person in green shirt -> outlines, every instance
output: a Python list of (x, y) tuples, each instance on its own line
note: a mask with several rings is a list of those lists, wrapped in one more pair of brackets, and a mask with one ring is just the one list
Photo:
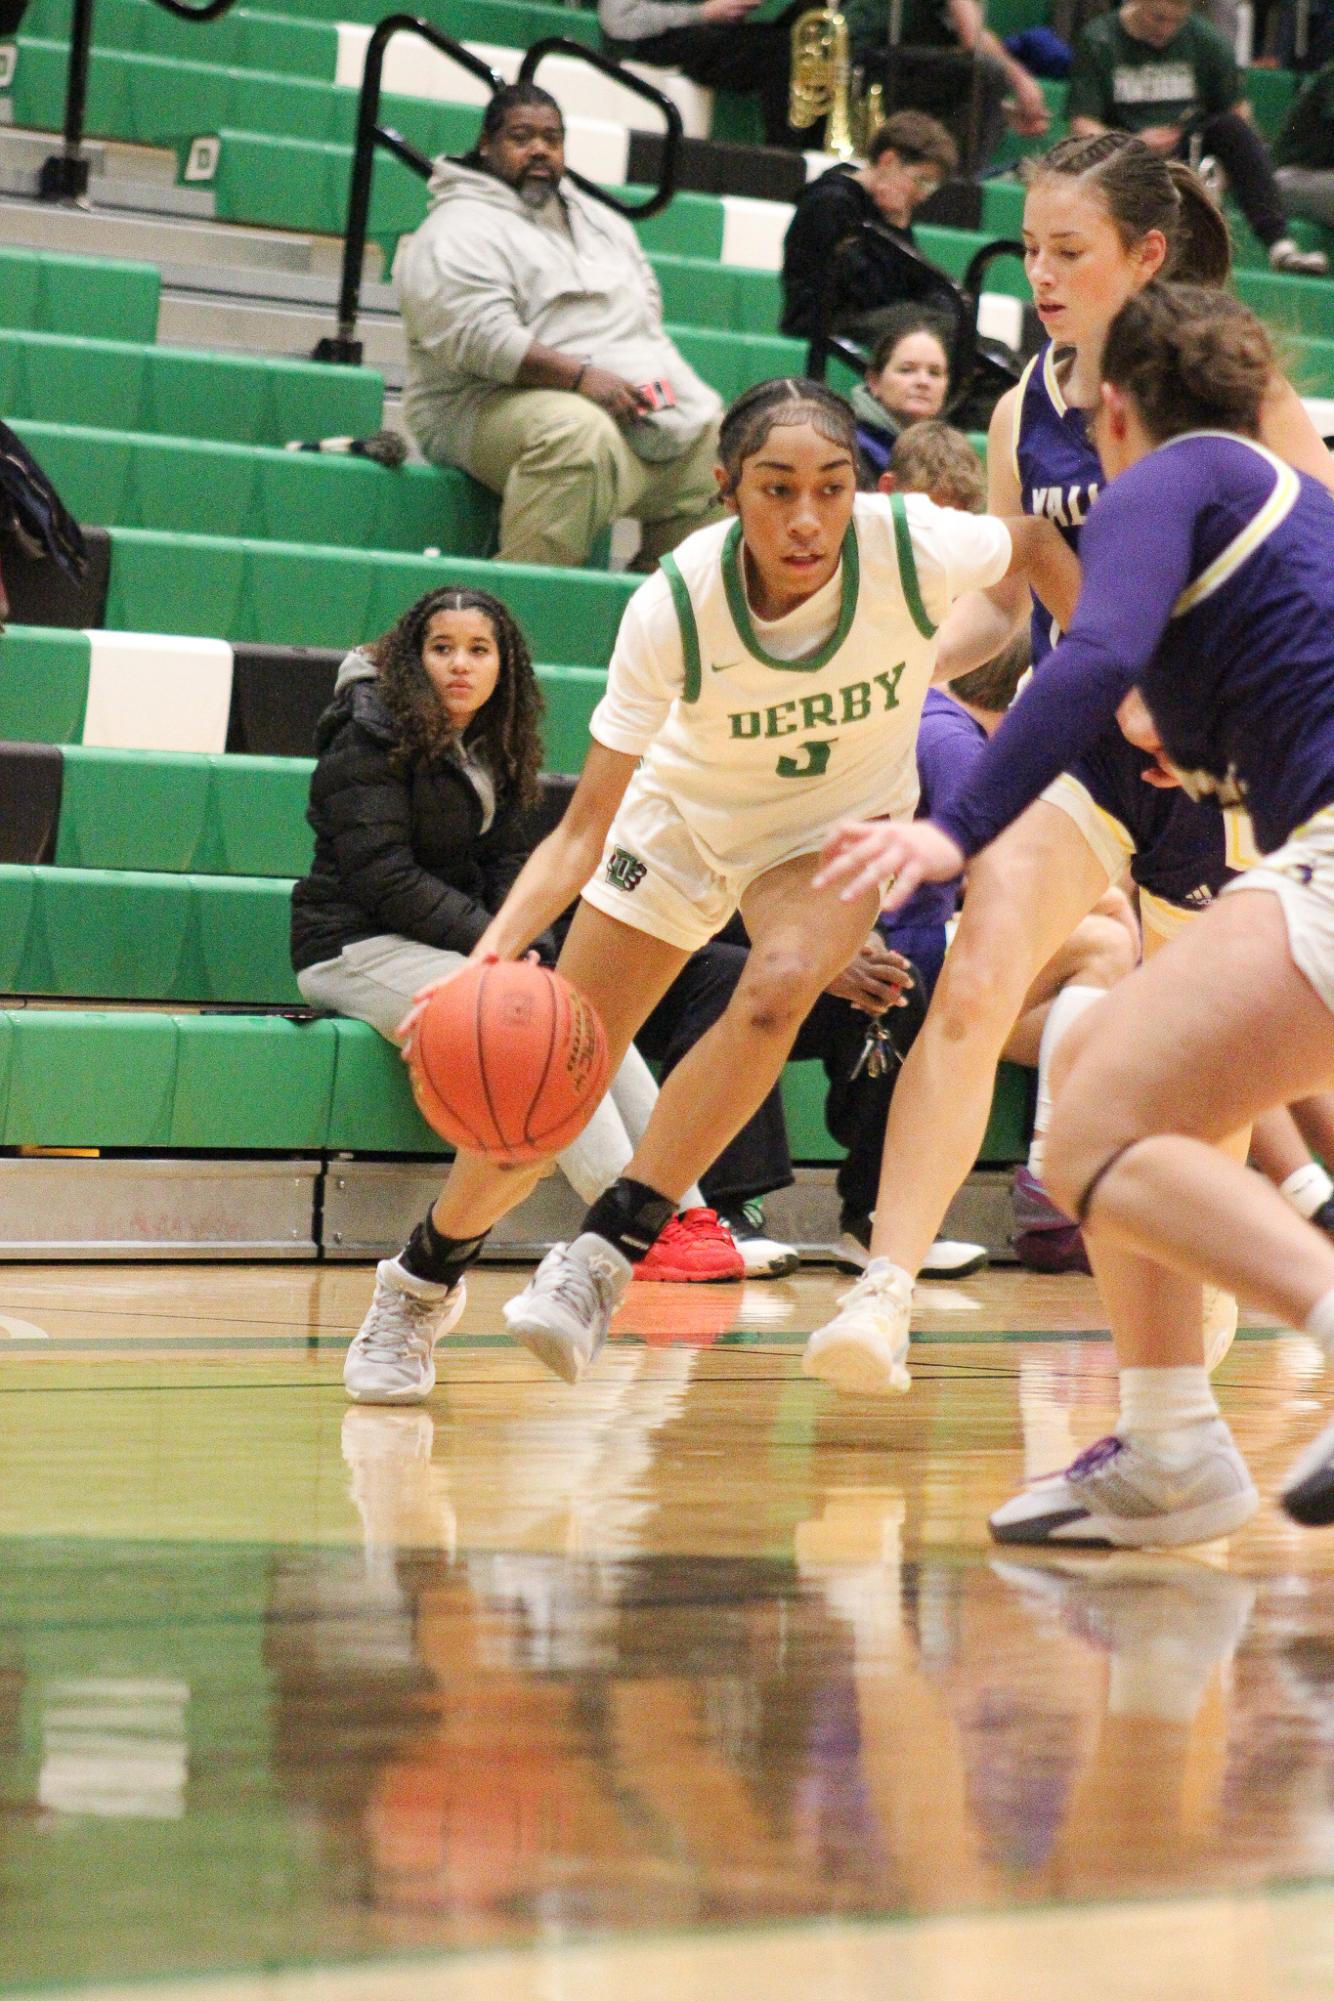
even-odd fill
[(1290, 212), (1334, 229), (1334, 62), (1329, 62), (1312, 77), (1292, 107), (1276, 146), (1277, 179)]
[(1217, 29), (1191, 12), (1190, 0), (1126, 0), (1118, 10), (1091, 21), (1076, 42), (1066, 109), (1072, 134), (1086, 137), (1110, 130), (1130, 131), (1159, 153), (1184, 159), (1195, 136), (1219, 163), (1250, 226), (1268, 250), (1271, 269), (1321, 275), (1329, 268), (1322, 252), (1304, 252), (1288, 233), (1287, 212), (1266, 146), (1256, 130), (1231, 49)]

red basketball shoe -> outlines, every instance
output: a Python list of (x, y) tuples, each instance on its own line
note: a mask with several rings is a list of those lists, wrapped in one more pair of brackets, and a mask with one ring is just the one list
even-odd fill
[(744, 1261), (732, 1236), (712, 1208), (700, 1207), (684, 1210), (669, 1221), (643, 1260), (633, 1267), (633, 1277), (640, 1281), (684, 1283), (712, 1283), (743, 1280), (745, 1273)]

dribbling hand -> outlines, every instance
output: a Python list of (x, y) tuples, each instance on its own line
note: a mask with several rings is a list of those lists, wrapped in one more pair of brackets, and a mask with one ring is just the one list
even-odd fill
[(889, 882), (880, 902), (886, 912), (901, 907), (924, 881), (949, 882), (962, 871), (966, 859), (956, 843), (928, 820), (908, 823), (848, 821), (836, 828), (823, 849), (820, 868), (813, 879), (814, 889), (835, 888), (841, 901), (851, 902)]
[[(434, 993), (457, 977), (475, 962), (488, 963), (500, 963), (500, 955), (490, 950), (480, 951), (474, 950), (467, 960), (447, 974), (425, 985), (414, 993), (410, 1009), (394, 1030), (395, 1039), (399, 1042), (402, 1059), (406, 1062), (411, 1062), (414, 1040), (419, 1022), (427, 1004)], [(539, 963), (539, 954), (533, 949), (517, 956), (533, 963)]]

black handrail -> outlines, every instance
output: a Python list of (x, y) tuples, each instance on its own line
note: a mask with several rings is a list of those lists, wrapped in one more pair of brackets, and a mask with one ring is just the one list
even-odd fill
[[(359, 365), (364, 347), (356, 338), (376, 147), (383, 147), (425, 180), (431, 176), (435, 164), (394, 130), (377, 124), (385, 49), (389, 41), (400, 32), (413, 32), (485, 82), (494, 96), (506, 81), (464, 45), (419, 17), (400, 13), (382, 19), (373, 32), (367, 48), (358, 108), (357, 133), (351, 167), (336, 334), (319, 340), (312, 358), (336, 364)], [(519, 72), (519, 80), (530, 81), (539, 64), (553, 52), (583, 59), (648, 100), (663, 113), (666, 127), (658, 188), (645, 202), (624, 203), (569, 167), (565, 174), (584, 192), (628, 217), (654, 214), (667, 205), (675, 191), (676, 152), (683, 131), (679, 110), (669, 98), (598, 52), (557, 36), (538, 41), (527, 53)]]
[(983, 279), (992, 262), (1004, 257), (1025, 258), (1025, 246), (1017, 239), (997, 239), (978, 248), (967, 264), (960, 286), (965, 307), (957, 328), (950, 370), (956, 387), (950, 404), (951, 412), (964, 402), (967, 385), (978, 367), (979, 359), (988, 359), (978, 327)]
[(359, 366), (364, 351), (356, 336), (376, 146), (382, 146), (425, 180), (433, 172), (433, 163), (395, 131), (377, 125), (385, 52), (390, 39), (402, 32), (414, 33), (484, 82), (493, 94), (503, 87), (504, 79), (466, 46), (417, 16), (400, 12), (383, 18), (374, 29), (367, 47), (358, 107), (356, 137), (350, 171), (348, 204), (336, 335), (321, 339), (314, 351), (315, 360)]
[[(866, 222), (848, 243), (867, 237), (879, 253), (902, 264), (906, 284), (918, 287), (919, 297), (912, 302), (940, 306), (953, 321), (950, 343), (950, 377), (953, 387), (946, 414), (956, 411), (966, 401), (979, 361), (990, 368), (996, 357), (981, 346), (977, 323), (983, 279), (992, 262), (1003, 257), (1024, 257), (1024, 245), (1016, 239), (997, 239), (980, 247), (972, 256), (960, 281), (956, 281), (902, 238), (890, 236), (875, 222)], [(809, 341), (806, 373), (823, 382), (828, 361), (834, 357), (860, 373), (869, 358), (856, 340), (833, 332), (828, 323), (839, 303), (835, 286), (831, 283), (822, 294), (823, 322)], [(905, 288), (904, 299), (913, 297)]]
[[(88, 192), (89, 164), (82, 152), (95, 0), (74, 0), (66, 91), (62, 153), (49, 156), (40, 170), (38, 190), (41, 200), (79, 200)], [(183, 0), (156, 0), (156, 4), (180, 19), (205, 24), (223, 16), (235, 0), (204, 0), (200, 6), (185, 5)]]

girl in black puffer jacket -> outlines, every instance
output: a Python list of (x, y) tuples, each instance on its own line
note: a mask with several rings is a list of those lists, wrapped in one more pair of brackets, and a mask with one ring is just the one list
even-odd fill
[[(366, 1021), (391, 1041), (417, 990), (462, 966), (529, 855), (527, 815), (537, 796), (542, 702), (525, 636), (506, 606), (487, 592), (444, 588), (419, 599), (381, 640), (348, 655), (339, 672), (334, 701), (320, 719), (308, 814), (316, 839), (311, 872), (293, 886), (292, 957), (301, 993), (311, 1004)], [(584, 1201), (591, 1201), (623, 1171), (657, 1098), (652, 1075), (632, 1046), (603, 1105), (559, 1161)], [(545, 960), (555, 956), (546, 934), (535, 943)]]

